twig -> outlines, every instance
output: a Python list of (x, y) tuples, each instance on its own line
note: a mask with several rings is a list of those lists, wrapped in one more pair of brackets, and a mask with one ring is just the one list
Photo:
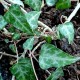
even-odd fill
[(1, 59), (3, 55), (0, 55), (0, 59)]
[(38, 79), (34, 66), (32, 58), (31, 51), (29, 51), (30, 53), (29, 57), (30, 57), (33, 69), (36, 79), (37, 80), (38, 80)]
[[(32, 57), (36, 60), (37, 63), (39, 63), (39, 62), (34, 55), (33, 53)], [(47, 69), (46, 71), (50, 76), (51, 74)]]
[(51, 28), (43, 23), (44, 22), (38, 21), (38, 25), (48, 29), (50, 32), (53, 32)]
[(13, 75), (12, 74), (12, 79), (10, 80), (15, 80), (15, 76)]
[(18, 64), (19, 57), (18, 56), (18, 52), (17, 47), (15, 41), (14, 43), (16, 50), (17, 58), (17, 62)]
[(1, 55), (12, 57), (17, 58), (17, 56), (5, 53), (6, 52), (0, 52)]
[(45, 41), (43, 41), (39, 43), (32, 51), (30, 55), (32, 54), (33, 55), (35, 51), (41, 44), (45, 43)]
[(74, 10), (70, 15), (67, 20), (68, 21), (70, 22), (71, 20), (76, 14), (80, 7), (80, 3), (78, 3)]

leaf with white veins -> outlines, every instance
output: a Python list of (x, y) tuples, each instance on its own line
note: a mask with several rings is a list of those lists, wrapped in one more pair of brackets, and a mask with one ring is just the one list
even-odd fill
[(25, 17), (24, 12), (23, 14), (20, 8), (20, 6), (19, 6), (15, 4), (16, 5), (12, 5), (9, 10), (5, 13), (4, 17), (7, 22), (11, 24), (16, 28), (30, 35), (34, 34), (33, 33), (32, 30)]
[(11, 73), (16, 77), (16, 80), (36, 80), (35, 77), (33, 69), (31, 64), (30, 59), (27, 58), (23, 58), (19, 60), (18, 63), (14, 64), (10, 69)]
[(75, 57), (71, 55), (70, 55), (67, 53), (55, 47), (54, 45), (50, 44), (43, 44), (41, 48), (39, 59), (39, 64), (42, 69), (47, 69), (53, 67), (54, 67), (58, 68), (63, 67), (67, 65), (69, 65), (76, 62), (76, 61), (80, 60), (80, 57)]
[(34, 37), (31, 37), (25, 41), (23, 45), (24, 50), (32, 50), (34, 42)]
[(56, 80), (60, 77), (64, 75), (62, 68), (58, 68), (52, 73), (51, 74), (46, 80)]
[(69, 42), (70, 45), (73, 41), (74, 39), (74, 28), (72, 23), (70, 22), (65, 22), (67, 23), (60, 24), (58, 25), (57, 30), (58, 31), (60, 35), (59, 34), (60, 38), (63, 37), (67, 38)]
[(42, 0), (25, 0), (25, 4), (27, 4), (32, 8), (37, 11), (40, 11), (42, 2), (40, 1)]
[(34, 30), (38, 27), (38, 19), (40, 15), (41, 12), (39, 11), (40, 12), (36, 11), (32, 11), (30, 12), (26, 14), (25, 14), (27, 21), (31, 27), (33, 31)]
[(4, 28), (7, 23), (4, 18), (4, 17), (0, 15), (0, 30)]

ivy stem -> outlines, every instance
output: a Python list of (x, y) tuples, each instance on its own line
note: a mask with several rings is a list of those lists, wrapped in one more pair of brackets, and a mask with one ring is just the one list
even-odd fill
[(30, 53), (29, 57), (30, 57), (33, 69), (36, 79), (37, 80), (38, 80), (38, 78), (35, 70), (33, 61), (32, 56), (31, 52), (32, 53), (33, 52), (29, 51)]
[(15, 42), (14, 40), (14, 45), (16, 49), (17, 59), (17, 64), (19, 59), (17, 47)]
[(44, 22), (38, 21), (38, 25), (43, 27), (47, 29), (51, 32), (53, 32), (51, 28), (43, 23)]
[(70, 22), (71, 20), (76, 14), (80, 7), (80, 3), (77, 3), (77, 5), (73, 11), (70, 15), (67, 20), (68, 21)]
[(3, 55), (11, 57), (17, 58), (17, 56), (5, 53), (6, 52), (0, 52), (1, 55)]

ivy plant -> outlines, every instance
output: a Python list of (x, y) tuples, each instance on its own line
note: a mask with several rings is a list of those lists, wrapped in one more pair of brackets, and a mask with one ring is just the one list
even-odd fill
[[(52, 44), (51, 43), (52, 40), (57, 40), (53, 38), (55, 33), (57, 39), (62, 40), (64, 38), (68, 40), (69, 44), (72, 44), (74, 40), (74, 27), (73, 23), (69, 21), (65, 21), (64, 23), (56, 25), (56, 31), (53, 30), (49, 27), (43, 23), (39, 21), (39, 18), (42, 11), (41, 12), (42, 6), (42, 0), (23, 0), (25, 1), (17, 0), (8, 0), (9, 3), (6, 2), (8, 4), (10, 3), (10, 5), (9, 5), (4, 4), (5, 1), (4, 0), (0, 0), (1, 4), (2, 2), (3, 4), (3, 6), (7, 8), (5, 13), (4, 16), (0, 15), (0, 30), (3, 30), (2, 34), (3, 33), (7, 36), (9, 36), (13, 43), (9, 44), (9, 48), (15, 53), (16, 53), (14, 57), (18, 59), (15, 60), (15, 62), (10, 69), (11, 73), (15, 76), (16, 80), (38, 80), (37, 78), (36, 72), (34, 66), (33, 58), (38, 62), (41, 69), (46, 70), (55, 66), (56, 70), (50, 74), (46, 80), (56, 80), (60, 77), (64, 75), (63, 68), (66, 66), (70, 65), (75, 62), (80, 60), (80, 57), (76, 57), (71, 55), (70, 54), (63, 51), (56, 46)], [(56, 9), (65, 9), (70, 8), (71, 4), (71, 0), (45, 0), (47, 6), (55, 6)], [(16, 45), (21, 39), (22, 41), (24, 36), (26, 39), (22, 45), (22, 48), (25, 50), (21, 53), (18, 53), (17, 45)], [(34, 53), (39, 48), (37, 47), (41, 47), (39, 54), (39, 59), (37, 59)], [(32, 11), (28, 12), (24, 9), (24, 4), (30, 7)], [(9, 43), (9, 39), (5, 39), (5, 42)], [(1, 73), (0, 75), (0, 80), (2, 80)], [(6, 28), (6, 26), (9, 26), (9, 29)], [(40, 42), (40, 40), (45, 40), (42, 42)], [(47, 32), (49, 33), (51, 34), (47, 34)], [(42, 27), (41, 29), (39, 28)], [(37, 46), (35, 45), (38, 44)], [(28, 56), (25, 55), (27, 54)], [(41, 45), (42, 44), (44, 45)]]

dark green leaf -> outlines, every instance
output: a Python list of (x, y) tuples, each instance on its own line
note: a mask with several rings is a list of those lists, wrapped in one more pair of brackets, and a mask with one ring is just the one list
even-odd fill
[(38, 19), (40, 15), (41, 12), (36, 11), (32, 11), (26, 14), (25, 15), (28, 22), (32, 29), (33, 30), (35, 30), (38, 26)]
[(16, 77), (16, 80), (36, 80), (35, 77), (32, 66), (30, 61), (31, 60), (27, 58), (24, 58), (20, 59), (18, 63), (14, 64), (10, 69), (12, 74)]
[(60, 35), (59, 34), (60, 38), (64, 37), (68, 39), (70, 45), (73, 41), (74, 39), (74, 28), (72, 23), (71, 22), (67, 22), (63, 24), (59, 24), (57, 28), (57, 32), (58, 31)]
[(62, 68), (57, 68), (56, 71), (51, 74), (47, 79), (48, 80), (56, 80), (60, 77), (64, 75)]
[(46, 2), (48, 6), (52, 6), (56, 4), (55, 3), (58, 1), (56, 0), (46, 0)]
[(20, 8), (20, 6), (16, 5), (12, 5), (5, 15), (4, 16), (7, 22), (11, 24), (18, 29), (30, 35), (34, 34), (33, 33), (31, 28), (26, 19), (24, 14), (22, 12)]
[(64, 9), (72, 7), (71, 6), (71, 0), (59, 0), (56, 5), (56, 8), (59, 9)]
[(16, 32), (16, 28), (14, 26), (10, 26), (8, 30), (8, 31), (13, 33)]
[(16, 48), (14, 44), (10, 44), (9, 47), (15, 54), (16, 52)]
[(67, 65), (69, 65), (77, 61), (78, 60), (80, 60), (80, 57), (76, 57), (72, 56), (67, 53), (66, 53), (59, 49), (54, 46), (55, 45), (49, 44), (43, 44), (41, 48), (39, 59), (39, 64), (42, 69), (47, 69), (51, 67), (57, 67), (58, 68), (63, 67)]
[(0, 15), (0, 30), (4, 28), (7, 23), (4, 19), (4, 17)]
[(51, 36), (49, 36), (45, 37), (45, 38), (47, 42), (47, 43), (51, 43), (52, 39)]
[(31, 37), (25, 41), (23, 45), (24, 50), (32, 50), (34, 42), (34, 37)]
[(40, 1), (42, 0), (25, 0), (25, 4), (27, 4), (32, 8), (37, 11), (40, 11), (42, 2)]

